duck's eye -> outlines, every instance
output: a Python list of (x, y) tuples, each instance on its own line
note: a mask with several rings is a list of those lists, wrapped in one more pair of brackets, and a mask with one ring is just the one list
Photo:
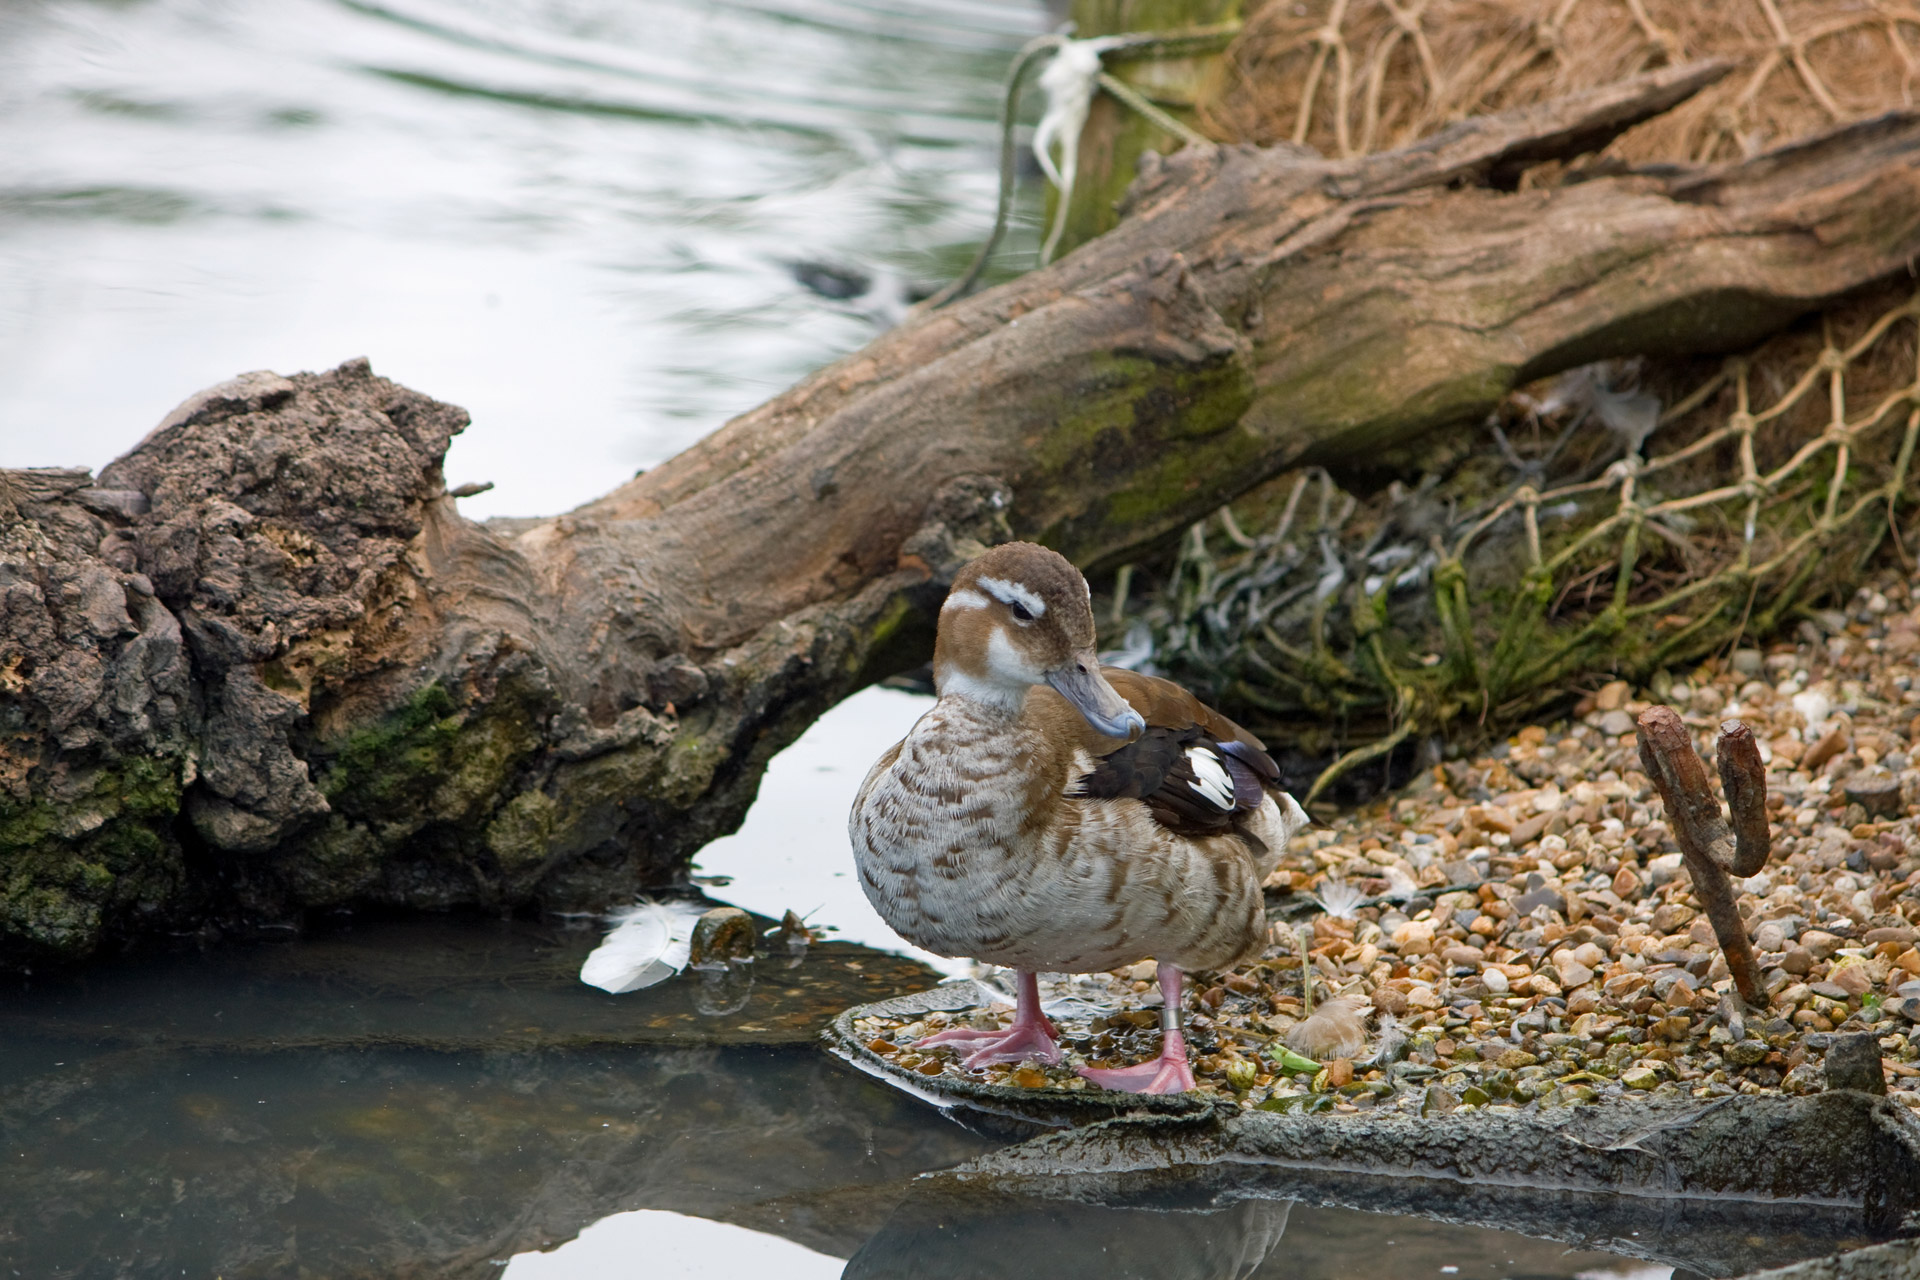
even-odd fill
[(1021, 602), (1011, 601), (1008, 606), (1015, 619), (1023, 623), (1032, 621), (1034, 616)]

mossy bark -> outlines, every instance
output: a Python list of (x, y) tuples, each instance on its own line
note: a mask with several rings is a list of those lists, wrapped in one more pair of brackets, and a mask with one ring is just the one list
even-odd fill
[(1125, 222), (1049, 268), (908, 322), (606, 497), (555, 519), (473, 524), (444, 493), (439, 460), (466, 415), (349, 364), (325, 375), (250, 375), (195, 397), (104, 473), (10, 473), (0, 502), (0, 956), (79, 957), (140, 933), (227, 921), (297, 921), (306, 909), (354, 902), (430, 908), (598, 907), (684, 874), (691, 853), (739, 823), (768, 759), (829, 705), (874, 678), (924, 658), (947, 577), (984, 545), (1015, 535), (1041, 538), (1087, 566), (1127, 557), (1281, 470), (1314, 460), (1386, 458), (1437, 425), (1485, 413), (1508, 388), (1565, 360), (1673, 345), (1673, 308), (1730, 294), (1765, 300), (1691, 340), (1710, 350), (1749, 339), (1756, 318), (1816, 308), (1920, 255), (1920, 118), (1894, 116), (1704, 175), (1622, 176), (1551, 191), (1502, 191), (1520, 166), (1590, 148), (1712, 81), (1719, 69), (1694, 66), (1461, 126), (1405, 151), (1334, 164), (1289, 149), (1188, 151), (1148, 165)]

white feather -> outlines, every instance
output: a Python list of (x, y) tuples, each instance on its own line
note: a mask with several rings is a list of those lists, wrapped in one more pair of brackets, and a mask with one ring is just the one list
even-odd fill
[(608, 917), (615, 926), (584, 962), (579, 974), (582, 982), (617, 995), (651, 986), (680, 972), (688, 964), (693, 928), (703, 912), (694, 904), (645, 901)]
[(1329, 878), (1323, 881), (1319, 893), (1312, 896), (1326, 914), (1336, 919), (1355, 919), (1358, 908), (1365, 900), (1365, 894), (1357, 887), (1339, 879)]
[(1203, 747), (1192, 747), (1185, 752), (1196, 777), (1188, 786), (1217, 808), (1231, 810), (1234, 804), (1234, 785), (1232, 779), (1218, 757), (1211, 751)]

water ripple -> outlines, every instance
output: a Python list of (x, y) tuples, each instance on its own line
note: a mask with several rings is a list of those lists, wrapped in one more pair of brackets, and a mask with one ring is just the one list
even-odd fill
[[(48, 0), (0, 9), (0, 465), (104, 464), (189, 392), (249, 368), (318, 369), (355, 355), (475, 414), (448, 461), (452, 481), (494, 479), (499, 488), (464, 505), (474, 515), (557, 511), (594, 496), (874, 335), (920, 291), (959, 270), (992, 217), (998, 84), (1012, 49), (1052, 21), (1038, 0), (651, 0), (280, 0), (245, 5), (234, 0)], [(1006, 267), (1031, 262), (1036, 194), (1028, 192)], [(867, 282), (865, 292), (812, 287), (827, 278)]]

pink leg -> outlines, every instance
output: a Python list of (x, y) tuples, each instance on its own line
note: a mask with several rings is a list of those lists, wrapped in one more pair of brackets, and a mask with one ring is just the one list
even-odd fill
[(915, 1048), (947, 1044), (974, 1049), (961, 1064), (971, 1070), (995, 1063), (1017, 1063), (1030, 1058), (1047, 1065), (1058, 1063), (1061, 1056), (1052, 1026), (1041, 1012), (1036, 973), (1020, 972), (1018, 978), (1016, 1013), (1012, 1024), (1001, 1030), (958, 1028), (938, 1033), (918, 1041)]
[(1182, 973), (1174, 964), (1158, 964), (1158, 978), (1163, 996), (1164, 1013), (1162, 1018), (1163, 1034), (1161, 1053), (1156, 1060), (1127, 1068), (1081, 1068), (1078, 1074), (1103, 1087), (1120, 1091), (1147, 1094), (1162, 1094), (1195, 1090), (1196, 1085), (1188, 1063), (1184, 1039), (1179, 1028), (1178, 1013), (1181, 1007)]

